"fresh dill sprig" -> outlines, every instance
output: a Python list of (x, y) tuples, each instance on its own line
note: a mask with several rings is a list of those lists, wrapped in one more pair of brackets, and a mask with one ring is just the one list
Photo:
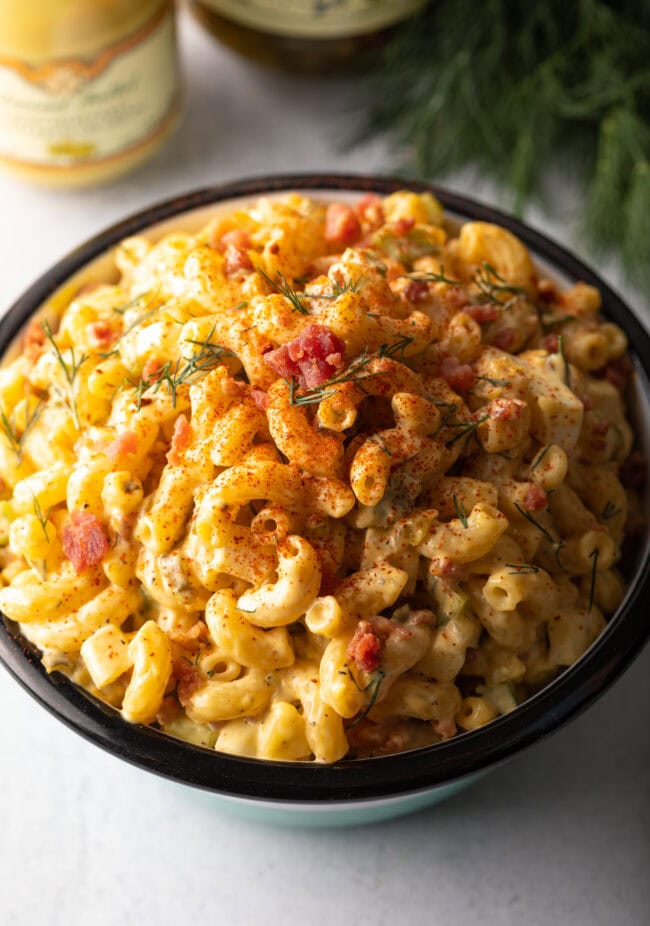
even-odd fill
[(43, 402), (39, 401), (32, 412), (27, 415), (22, 433), (19, 436), (14, 414), (7, 416), (4, 412), (0, 412), (0, 429), (5, 435), (16, 458), (18, 464), (22, 463), (24, 448), (24, 443), (30, 432), (38, 421), (43, 408)]
[(73, 416), (75, 424), (78, 430), (80, 429), (80, 424), (76, 402), (73, 395), (73, 388), (75, 380), (81, 366), (87, 359), (87, 355), (82, 354), (78, 360), (75, 355), (74, 345), (70, 347), (70, 363), (66, 362), (55, 339), (48, 321), (44, 321), (42, 326), (45, 334), (52, 346), (69, 388), (69, 406)]
[(474, 434), (479, 425), (488, 419), (490, 415), (486, 414), (475, 421), (463, 422), (450, 425), (452, 427), (459, 427), (463, 429), (460, 432), (448, 440), (445, 444), (446, 447), (450, 447), (458, 441)]
[(548, 314), (546, 314), (541, 316), (540, 320), (542, 325), (547, 328), (557, 327), (576, 320), (576, 316), (571, 314), (560, 316), (555, 316)]
[(404, 351), (407, 347), (414, 342), (415, 338), (408, 336), (400, 336), (395, 341), (390, 344), (384, 344), (379, 348), (378, 355), (379, 359), (387, 358), (391, 358), (395, 356), (395, 354), (401, 353), (403, 358)]
[(461, 522), (464, 529), (468, 529), (468, 521), (466, 513), (462, 502), (457, 497), (455, 493), (453, 496), (454, 507), (456, 512), (457, 517)]
[(447, 277), (444, 273), (444, 268), (441, 263), (438, 274), (432, 271), (422, 272), (414, 272), (401, 275), (404, 278), (418, 282), (430, 282), (443, 283), (458, 286), (463, 285), (462, 281)]
[(339, 284), (337, 280), (329, 280), (332, 293), (304, 293), (300, 294), (301, 298), (322, 300), (335, 300), (345, 294), (358, 292), (365, 286), (366, 281), (362, 275), (354, 280), (348, 280), (343, 284)]
[(272, 289), (278, 290), (291, 304), (294, 310), (303, 315), (308, 315), (309, 311), (304, 304), (303, 301), (306, 297), (304, 293), (298, 293), (291, 285), (280, 271), (276, 271), (276, 277), (274, 280), (262, 267), (256, 267), (257, 271)]
[(522, 563), (505, 563), (505, 566), (511, 569), (510, 575), (523, 574), (533, 574), (539, 572), (539, 567), (532, 564)]
[(596, 577), (597, 567), (599, 555), (599, 548), (594, 548), (589, 555), (589, 558), (593, 559), (591, 574), (590, 592), (589, 599), (588, 610), (591, 611), (593, 607), (595, 595)]
[(188, 359), (188, 363), (192, 365), (194, 372), (201, 372), (210, 370), (220, 362), (225, 357), (237, 357), (234, 352), (220, 344), (211, 340), (216, 328), (216, 323), (211, 329), (207, 337), (203, 340), (187, 339), (186, 343), (198, 346), (200, 350), (196, 352)]
[(466, 530), (468, 525), (467, 516), (462, 502), (454, 493), (453, 497), (454, 503), (454, 507), (456, 511), (456, 516)]
[(169, 360), (149, 378), (145, 379), (141, 377), (137, 382), (126, 380), (129, 384), (135, 387), (137, 394), (137, 410), (141, 409), (144, 396), (148, 392), (155, 394), (164, 386), (172, 399), (172, 406), (176, 408), (178, 388), (184, 384), (190, 384), (203, 374), (210, 371), (220, 364), (223, 358), (236, 356), (233, 352), (223, 346), (211, 340), (215, 327), (214, 325), (204, 341), (188, 339), (188, 343), (201, 347), (189, 357), (179, 357), (176, 361)]
[(122, 315), (129, 309), (136, 305), (150, 293), (146, 292), (133, 298), (127, 302), (117, 307), (113, 307), (112, 311), (118, 314)]
[(534, 459), (530, 467), (530, 472), (533, 472), (541, 463), (548, 452), (551, 448), (550, 444), (543, 447), (538, 454)]
[(357, 142), (380, 134), (395, 140), (395, 151), (402, 153), (402, 169), (435, 179), (473, 165), (511, 190), (517, 212), (536, 196), (546, 199), (555, 186), (547, 181), (560, 170), (573, 170), (573, 185), (586, 189), (586, 209), (580, 203), (581, 231), (596, 253), (612, 247), (620, 251), (626, 270), (641, 285), (650, 282), (650, 6), (634, 0), (586, 0), (572, 4), (559, 0), (522, 4), (485, 0), (477, 16), (475, 0), (437, 0), (400, 26), (380, 54), (359, 108)]
[(376, 702), (381, 684), (385, 676), (385, 671), (381, 668), (377, 670), (376, 677), (370, 681), (366, 687), (360, 690), (364, 691), (371, 690), (371, 694), (369, 702), (362, 712), (350, 723), (345, 726), (347, 730), (351, 729), (359, 724), (368, 714), (372, 709)]
[(119, 340), (123, 338), (158, 311), (159, 306), (155, 306), (147, 310), (140, 315), (125, 329), (122, 332), (117, 340)]
[(47, 530), (47, 524), (53, 507), (48, 508), (47, 512), (44, 515), (39, 500), (35, 494), (33, 497), (33, 504), (34, 512), (38, 520), (46, 540), (49, 544), (50, 540)]
[(511, 385), (510, 381), (506, 381), (482, 375), (478, 375), (475, 377), (477, 381), (484, 381), (496, 386), (500, 386), (507, 387)]
[(522, 516), (532, 524), (548, 539), (551, 544), (555, 544), (554, 539), (548, 530), (534, 518), (532, 514), (524, 509), (518, 502), (514, 502), (514, 506)]
[(369, 438), (370, 441), (379, 445), (383, 452), (389, 456), (393, 456), (392, 452), (388, 448), (383, 437), (379, 432)]
[(620, 513), (621, 513), (621, 509), (616, 506), (610, 499), (605, 505), (603, 509), (601, 517), (605, 520), (608, 520)]
[[(526, 293), (522, 287), (510, 284), (502, 277), (490, 263), (483, 261), (481, 266), (471, 278), (481, 294), (489, 303), (506, 308), (511, 298)], [(500, 294), (509, 297), (504, 300), (500, 299)]]

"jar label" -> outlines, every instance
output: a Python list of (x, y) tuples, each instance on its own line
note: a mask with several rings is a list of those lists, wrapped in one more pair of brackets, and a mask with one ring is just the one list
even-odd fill
[(101, 51), (93, 59), (69, 58), (34, 64), (12, 58), (0, 58), (0, 156), (11, 162), (27, 165), (69, 168), (110, 160), (136, 148), (164, 130), (176, 103), (179, 88), (173, 10), (168, 8), (131, 36)]
[(273, 34), (310, 39), (331, 39), (374, 31), (388, 26), (414, 13), (425, 4), (425, 0), (199, 0), (203, 4), (217, 13), (241, 25)]

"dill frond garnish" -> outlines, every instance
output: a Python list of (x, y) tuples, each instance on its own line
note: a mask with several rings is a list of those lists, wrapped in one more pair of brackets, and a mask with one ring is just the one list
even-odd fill
[(504, 565), (512, 571), (508, 574), (514, 575), (519, 574), (533, 574), (539, 572), (539, 567), (532, 564), (522, 563), (505, 563)]
[(120, 315), (122, 315), (129, 309), (136, 305), (150, 293), (146, 292), (133, 298), (127, 302), (119, 306), (113, 307), (112, 311)]
[(545, 314), (540, 317), (541, 324), (546, 328), (557, 327), (576, 320), (576, 316), (571, 314), (560, 316), (554, 316), (549, 314)]
[(389, 456), (393, 456), (392, 452), (388, 448), (383, 437), (380, 433), (376, 433), (369, 438), (370, 441), (379, 445), (383, 452)]
[(385, 676), (384, 670), (380, 668), (377, 671), (375, 678), (370, 681), (366, 687), (360, 690), (365, 692), (371, 689), (371, 696), (368, 704), (360, 714), (350, 723), (345, 726), (346, 730), (351, 729), (359, 724), (368, 714), (372, 709), (376, 702), (381, 684)]
[(404, 278), (418, 282), (435, 282), (458, 286), (463, 285), (462, 281), (447, 277), (444, 273), (444, 269), (443, 265), (440, 265), (440, 271), (437, 273), (431, 271), (427, 272), (414, 272), (401, 275)]
[(33, 498), (33, 502), (34, 512), (38, 520), (44, 535), (46, 541), (49, 543), (50, 539), (47, 532), (47, 525), (52, 508), (48, 508), (47, 512), (44, 514), (38, 498), (34, 495)]
[(475, 377), (477, 381), (484, 381), (496, 386), (500, 386), (507, 387), (511, 385), (510, 381), (506, 381), (482, 375), (478, 375)]
[(184, 384), (191, 384), (202, 375), (210, 371), (220, 364), (224, 357), (236, 357), (234, 353), (222, 345), (211, 341), (215, 328), (214, 325), (205, 340), (189, 340), (186, 342), (199, 346), (199, 350), (195, 352), (189, 357), (179, 357), (176, 361), (169, 360), (151, 377), (137, 381), (127, 380), (137, 391), (137, 409), (141, 410), (143, 397), (149, 392), (156, 395), (163, 386), (172, 399), (172, 406), (176, 407), (178, 388)]
[(302, 301), (306, 298), (305, 293), (298, 293), (291, 285), (280, 271), (276, 271), (275, 280), (260, 267), (256, 267), (257, 271), (272, 289), (279, 291), (291, 304), (294, 310), (303, 315), (308, 315), (309, 311)]
[(543, 447), (538, 454), (534, 459), (530, 467), (530, 472), (532, 472), (539, 466), (550, 449), (552, 445), (548, 444)]
[[(485, 300), (490, 303), (505, 308), (513, 297), (525, 294), (525, 290), (521, 287), (510, 284), (502, 277), (490, 263), (483, 261), (478, 271), (473, 275), (471, 279)], [(505, 300), (499, 299), (500, 294), (506, 296)]]
[(43, 408), (43, 402), (39, 401), (32, 412), (27, 415), (22, 433), (19, 434), (14, 414), (7, 416), (4, 412), (0, 412), (0, 429), (7, 439), (13, 452), (15, 453), (18, 465), (23, 461), (24, 442), (38, 420)]
[(464, 422), (460, 422), (457, 424), (451, 424), (450, 427), (457, 427), (461, 428), (460, 432), (446, 442), (444, 446), (449, 447), (464, 438), (468, 438), (474, 434), (478, 426), (489, 418), (489, 414), (485, 414), (475, 421)]
[(463, 505), (461, 501), (457, 497), (455, 493), (453, 496), (454, 507), (456, 512), (457, 517), (461, 522), (464, 529), (468, 529), (468, 521), (466, 513)]
[(330, 280), (331, 293), (304, 293), (300, 294), (302, 298), (311, 299), (335, 300), (345, 294), (358, 292), (365, 286), (366, 281), (362, 275), (354, 280), (348, 280), (343, 284), (339, 284), (337, 280)]
[(596, 253), (612, 247), (620, 251), (626, 271), (640, 284), (650, 283), (650, 12), (648, 5), (630, 0), (585, 0), (571, 5), (561, 0), (522, 4), (488, 1), (477, 16), (475, 0), (436, 0), (402, 25), (379, 55), (360, 105), (355, 140), (360, 142), (379, 135), (392, 139), (403, 170), (439, 180), (466, 167), (477, 168), (511, 190), (511, 201), (518, 212), (538, 194), (545, 200), (556, 187), (547, 180), (570, 168), (574, 186), (586, 188), (586, 209), (579, 205), (582, 233)]
[(621, 509), (616, 506), (612, 501), (608, 501), (605, 505), (603, 509), (601, 517), (605, 520), (610, 519), (620, 513), (621, 513)]
[(55, 340), (48, 321), (44, 321), (42, 326), (45, 334), (52, 346), (69, 388), (68, 402), (77, 429), (80, 429), (80, 425), (77, 407), (73, 394), (73, 386), (79, 370), (82, 365), (87, 359), (87, 355), (82, 354), (77, 361), (75, 354), (74, 346), (70, 346), (70, 363), (66, 362)]
[(551, 544), (555, 544), (554, 539), (548, 530), (534, 518), (532, 514), (520, 506), (518, 502), (514, 502), (514, 506), (522, 516), (532, 524), (548, 539)]

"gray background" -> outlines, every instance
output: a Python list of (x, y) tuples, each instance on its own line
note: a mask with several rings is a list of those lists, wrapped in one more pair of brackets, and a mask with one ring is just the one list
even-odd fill
[[(649, 920), (650, 651), (646, 651), (600, 702), (572, 724), (444, 805), (391, 823), (344, 831), (299, 831), (241, 822), (228, 816), (209, 797), (134, 769), (89, 745), (43, 711), (1, 670), (0, 698), (3, 734), (0, 742), (0, 923), (4, 926), (145, 926), (170, 923), (329, 923), (380, 926), (393, 922), (546, 926), (640, 926)], [(355, 122), (348, 105), (354, 88), (349, 82), (300, 81), (256, 69), (213, 44), (188, 17), (183, 17), (181, 33), (187, 80), (187, 110), (180, 132), (152, 163), (109, 188), (70, 193), (43, 191), (0, 177), (1, 303), (4, 307), (50, 263), (99, 228), (151, 202), (191, 188), (253, 174), (302, 170), (390, 170), (391, 160), (383, 143), (343, 153), (340, 144)], [(568, 219), (580, 201), (569, 178), (558, 178), (552, 219), (533, 208), (528, 220), (560, 240), (574, 245)], [(452, 177), (450, 187), (488, 201), (498, 201), (492, 186), (470, 172)], [(628, 286), (612, 260), (600, 269), (643, 313), (649, 302)]]

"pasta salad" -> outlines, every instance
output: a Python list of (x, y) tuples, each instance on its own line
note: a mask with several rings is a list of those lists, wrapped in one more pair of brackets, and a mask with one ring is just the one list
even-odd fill
[(332, 762), (415, 749), (479, 727), (506, 713), (581, 657), (622, 600), (626, 585), (617, 567), (639, 470), (623, 395), (632, 368), (623, 331), (600, 317), (600, 293), (582, 282), (565, 289), (539, 276), (523, 243), (499, 225), (474, 221), (453, 229), (434, 196), (404, 190), (382, 198), (371, 193), (349, 202), (323, 202), (295, 193), (218, 213), (202, 230), (126, 239), (116, 248), (114, 281), (91, 281), (47, 307), (26, 327), (19, 351), (0, 368), (0, 608), (42, 652), (42, 661), (122, 712), (123, 718), (220, 752), (269, 760)]

